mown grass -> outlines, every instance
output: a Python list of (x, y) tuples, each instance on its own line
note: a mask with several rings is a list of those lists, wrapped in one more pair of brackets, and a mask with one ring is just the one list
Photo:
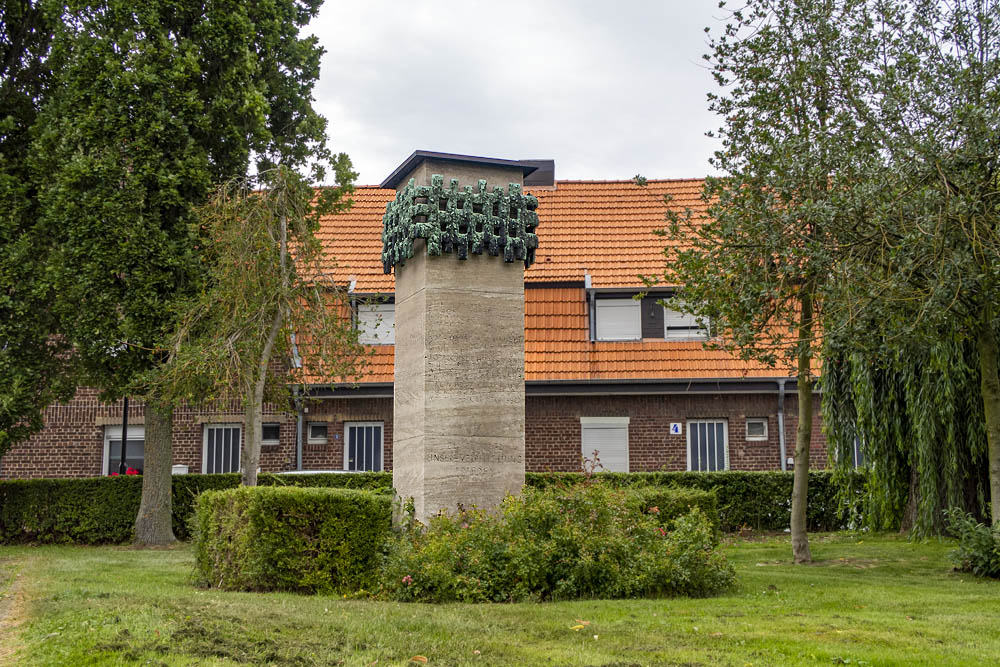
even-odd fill
[(187, 546), (164, 551), (108, 547), (0, 547), (0, 590), (19, 572), (25, 608), (15, 612), (26, 619), (9, 636), (17, 650), (11, 662), (30, 665), (92, 665), (115, 664), (190, 665), (278, 664), (283, 665), (399, 665), (424, 655), (432, 665), (783, 665), (790, 664), (912, 665), (996, 664), (1000, 657), (1000, 584), (952, 572), (946, 557), (951, 542), (914, 543), (899, 538), (841, 535), (813, 536), (813, 566), (791, 566), (788, 538), (732, 542), (724, 550), (737, 567), (740, 589), (718, 598), (621, 601), (595, 601), (510, 605), (415, 605), (280, 594), (245, 594), (200, 590), (191, 585), (192, 556)]

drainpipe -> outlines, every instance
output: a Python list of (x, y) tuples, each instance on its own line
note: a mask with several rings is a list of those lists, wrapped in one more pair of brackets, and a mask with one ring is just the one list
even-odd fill
[(785, 392), (785, 386), (786, 380), (782, 379), (778, 381), (779, 398), (778, 399), (778, 423), (779, 433), (780, 459), (781, 471), (787, 471), (786, 436), (785, 437), (784, 416)]
[(294, 390), (295, 395), (294, 402), (297, 414), (296, 429), (296, 470), (301, 471), (303, 468), (303, 439), (304, 423), (303, 402), (301, 396), (301, 388), (297, 386)]
[(122, 432), (121, 439), (120, 460), (118, 469), (119, 475), (124, 476), (126, 472), (127, 468), (126, 458), (127, 444), (128, 418), (129, 408), (129, 396), (124, 396), (123, 401)]
[(589, 322), (589, 342), (594, 343), (596, 339), (596, 299), (594, 290), (592, 288), (592, 281), (589, 273), (585, 273), (584, 279), (585, 283), (585, 292), (588, 300)]
[[(304, 417), (303, 402), (304, 384), (293, 388), (294, 396), (294, 405), (297, 413), (296, 430), (296, 470), (303, 470), (303, 425)], [(303, 363), (297, 347), (296, 335), (293, 332), (290, 337), (292, 345), (292, 363), (294, 368), (302, 370)]]

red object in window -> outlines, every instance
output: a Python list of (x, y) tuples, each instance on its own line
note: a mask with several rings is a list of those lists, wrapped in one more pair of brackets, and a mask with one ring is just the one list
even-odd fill
[(108, 476), (119, 476), (119, 473), (117, 472), (113, 472)]
[(139, 471), (138, 470), (131, 467), (128, 467), (126, 471), (125, 475), (138, 475)]

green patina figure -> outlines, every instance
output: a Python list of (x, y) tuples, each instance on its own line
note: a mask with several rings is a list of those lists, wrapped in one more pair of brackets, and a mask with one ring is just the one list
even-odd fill
[(382, 256), (384, 272), (389, 274), (394, 266), (401, 265), (414, 254), (414, 239), (425, 238), (428, 255), (457, 252), (459, 259), (466, 259), (470, 253), (502, 256), (505, 262), (523, 261), (526, 268), (532, 264), (539, 239), (534, 232), (538, 224), (537, 210), (538, 200), (532, 195), (523, 193), (522, 185), (510, 183), (506, 194), (499, 185), (487, 192), (486, 180), (479, 180), (476, 191), (469, 185), (460, 190), (457, 179), (452, 179), (448, 190), (443, 187), (443, 175), (432, 175), (430, 186), (417, 186), (412, 178), (387, 206), (383, 221), (383, 249)]

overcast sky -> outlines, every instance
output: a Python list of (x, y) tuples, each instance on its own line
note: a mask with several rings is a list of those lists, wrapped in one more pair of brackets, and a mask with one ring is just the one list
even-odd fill
[(316, 92), (317, 109), (328, 119), (330, 147), (349, 154), (359, 174), (358, 184), (378, 184), (415, 149), (515, 159), (553, 158), (558, 179), (627, 179), (638, 173), (650, 178), (699, 177), (709, 173), (708, 159), (716, 145), (703, 134), (719, 124), (707, 110), (706, 94), (715, 86), (701, 56), (707, 50), (704, 27), (721, 28), (716, 0), (549, 1), (329, 0), (307, 30), (317, 35), (326, 51)]

